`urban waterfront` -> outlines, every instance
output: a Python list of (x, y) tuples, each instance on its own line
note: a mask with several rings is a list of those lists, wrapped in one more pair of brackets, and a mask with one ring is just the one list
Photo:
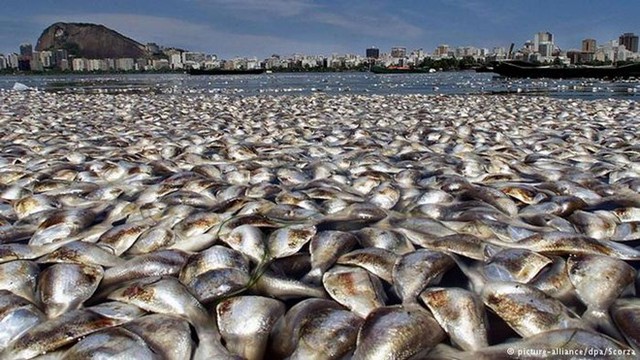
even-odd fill
[(632, 80), (610, 81), (590, 79), (557, 80), (547, 79), (505, 79), (490, 73), (476, 73), (472, 71), (461, 71), (457, 72), (440, 72), (429, 74), (395, 74), (381, 75), (364, 72), (308, 73), (278, 73), (257, 75), (223, 76), (191, 76), (184, 74), (115, 74), (93, 75), (74, 74), (70, 75), (20, 76), (0, 76), (0, 89), (12, 89), (16, 81), (35, 89), (56, 92), (108, 92), (112, 93), (141, 92), (152, 92), (161, 94), (194, 93), (250, 96), (263, 94), (270, 95), (304, 95), (313, 93), (340, 94), (346, 93), (387, 95), (398, 94), (420, 94), (433, 95), (437, 94), (458, 95), (501, 94), (540, 95), (561, 98), (577, 98), (593, 99), (638, 97), (640, 93), (640, 82)]

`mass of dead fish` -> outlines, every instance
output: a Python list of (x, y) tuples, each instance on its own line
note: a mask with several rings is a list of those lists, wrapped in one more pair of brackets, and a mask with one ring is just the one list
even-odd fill
[(526, 349), (569, 351), (591, 348), (594, 358), (630, 359), (640, 357), (640, 141), (640, 108), (631, 100), (590, 101), (508, 96), (328, 95), (235, 97), (188, 94), (75, 94), (2, 91), (0, 101), (0, 359), (78, 359), (82, 358), (165, 359), (446, 359), (545, 358)]

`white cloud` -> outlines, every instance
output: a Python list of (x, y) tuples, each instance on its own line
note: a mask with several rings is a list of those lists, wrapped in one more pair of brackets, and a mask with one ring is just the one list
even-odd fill
[(214, 8), (228, 10), (236, 12), (256, 12), (263, 15), (266, 14), (284, 17), (296, 16), (310, 10), (317, 9), (318, 6), (307, 0), (246, 0), (195, 0), (204, 5), (209, 5)]

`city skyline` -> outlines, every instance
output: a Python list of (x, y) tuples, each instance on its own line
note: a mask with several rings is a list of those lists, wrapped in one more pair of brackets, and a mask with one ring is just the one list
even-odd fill
[(489, 48), (497, 46), (507, 47), (513, 41), (518, 47), (538, 31), (549, 31), (555, 35), (555, 44), (564, 49), (579, 49), (584, 38), (595, 38), (599, 43), (619, 38), (622, 33), (636, 31), (634, 17), (640, 6), (638, 2), (623, 0), (585, 5), (583, 0), (525, 2), (517, 1), (505, 3), (495, 0), (441, 0), (426, 2), (413, 1), (393, 2), (387, 0), (340, 2), (334, 1), (280, 0), (265, 1), (255, 0), (141, 0), (134, 2), (119, 0), (90, 4), (67, 0), (52, 2), (44, 0), (13, 3), (0, 18), (0, 53), (15, 52), (18, 45), (26, 42), (35, 43), (43, 29), (57, 21), (98, 23), (113, 29), (142, 43), (155, 42), (161, 45), (216, 54), (224, 58), (243, 56), (265, 57), (275, 53), (281, 54), (302, 53), (310, 54), (359, 53), (372, 45), (382, 50), (398, 46), (430, 52), (440, 44)]

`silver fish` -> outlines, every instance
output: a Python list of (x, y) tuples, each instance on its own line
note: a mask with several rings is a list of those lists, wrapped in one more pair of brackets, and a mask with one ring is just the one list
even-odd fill
[(0, 290), (6, 290), (10, 291), (14, 294), (24, 298), (37, 305), (39, 302), (36, 296), (36, 289), (37, 279), (40, 273), (40, 269), (34, 262), (26, 260), (17, 260), (0, 264)]
[(46, 316), (32, 303), (17, 295), (7, 290), (0, 290), (0, 326), (3, 330), (0, 334), (0, 352), (6, 348), (11, 341), (19, 336), (32, 327), (46, 320)]
[(394, 265), (400, 256), (386, 249), (374, 247), (369, 247), (367, 248), (355, 250), (340, 256), (336, 261), (337, 264), (344, 265), (352, 265), (361, 267), (388, 283), (393, 284), (393, 279), (392, 275)]
[(177, 279), (169, 277), (163, 278), (154, 277), (135, 281), (109, 294), (108, 299), (120, 301), (134, 305), (148, 311), (179, 316), (190, 322), (196, 330), (199, 340), (199, 344), (195, 351), (194, 358), (199, 359), (213, 358), (228, 359), (233, 358), (221, 343), (220, 334), (214, 319), (209, 316), (206, 310), (196, 298)]
[(446, 335), (437, 322), (429, 312), (416, 304), (410, 304), (403, 306), (395, 306), (381, 307), (370, 313), (360, 328), (357, 339), (357, 346), (353, 356), (353, 360), (372, 359), (404, 359), (424, 357), (431, 348), (445, 339)]
[(375, 309), (385, 305), (386, 297), (379, 279), (362, 268), (342, 266), (337, 265), (326, 272), (323, 277), (323, 283), (326, 290), (331, 297), (339, 303), (348, 308), (359, 316), (365, 318), (369, 313)]
[(264, 359), (270, 333), (274, 325), (285, 313), (285, 305), (280, 301), (268, 298), (255, 296), (235, 296), (221, 301), (216, 307), (218, 325), (222, 338), (230, 352), (249, 360)]
[(482, 302), (475, 293), (459, 288), (443, 288), (433, 287), (427, 289), (420, 294), (420, 298), (426, 305), (440, 325), (447, 333), (451, 339), (452, 343), (464, 350), (476, 350), (488, 346), (488, 327), (485, 310)]
[(563, 305), (560, 301), (550, 297), (541, 291), (526, 284), (511, 282), (493, 282), (485, 285), (482, 292), (483, 302), (500, 317), (517, 333), (523, 337), (527, 337), (551, 330), (571, 328), (590, 328), (577, 315)]
[(100, 245), (83, 241), (75, 241), (66, 244), (38, 259), (38, 263), (42, 264), (55, 263), (67, 263), (86, 264), (97, 265), (105, 267), (110, 267), (123, 264), (125, 260), (117, 256), (109, 249)]
[(640, 353), (640, 331), (637, 324), (640, 322), (640, 299), (634, 298), (623, 298), (615, 300), (610, 309), (611, 316), (615, 323), (618, 329), (624, 336), (631, 347), (636, 351), (636, 355)]
[(93, 295), (103, 277), (104, 272), (101, 266), (75, 264), (69, 263), (57, 263), (43, 270), (38, 278), (37, 291), (45, 312), (49, 318), (56, 318), (64, 313), (78, 308)]
[(311, 239), (310, 244), (311, 263), (312, 269), (302, 279), (302, 281), (317, 284), (321, 283), (324, 272), (332, 266), (340, 255), (352, 249), (357, 243), (356, 237), (351, 233), (335, 231), (323, 231), (318, 233)]
[(143, 314), (139, 309), (120, 305), (114, 306), (108, 303), (95, 307), (70, 311), (60, 316), (37, 324), (13, 340), (5, 350), (0, 354), (0, 358), (15, 359), (30, 359), (72, 343), (77, 339), (102, 329), (119, 325)]
[(309, 242), (316, 233), (317, 230), (315, 226), (301, 225), (294, 225), (276, 230), (268, 237), (267, 242), (269, 257), (273, 259), (292, 255), (299, 251), (305, 244)]
[(187, 261), (188, 254), (178, 250), (161, 250), (163, 251), (153, 252), (135, 257), (118, 265), (106, 269), (100, 286), (103, 289), (132, 280), (155, 276), (174, 275), (178, 275)]
[(531, 280), (543, 269), (547, 266), (552, 263), (552, 260), (545, 256), (525, 249), (505, 249), (493, 254), (485, 264), (483, 269), (485, 275), (489, 280), (502, 281), (509, 281), (527, 283)]
[(271, 340), (268, 347), (268, 354), (278, 359), (285, 358), (291, 355), (297, 346), (301, 333), (302, 327), (318, 313), (327, 309), (333, 309), (344, 310), (342, 306), (333, 300), (314, 298), (309, 298), (301, 301), (294, 305), (287, 311), (285, 315), (276, 322), (271, 333)]
[(447, 254), (442, 252), (423, 249), (419, 249), (414, 252), (403, 255), (398, 259), (394, 265), (392, 275), (394, 288), (396, 292), (402, 300), (403, 304), (412, 303), (416, 303), (419, 295), (425, 288), (431, 284), (438, 282), (443, 274), (453, 267), (455, 261)]
[(121, 327), (114, 327), (95, 332), (83, 338), (65, 352), (62, 358), (64, 360), (95, 358), (124, 359), (157, 360), (162, 359), (162, 357), (155, 353), (140, 336), (131, 331)]
[(180, 360), (190, 357), (194, 346), (189, 325), (187, 321), (178, 317), (164, 314), (150, 314), (133, 320), (122, 325), (122, 327), (135, 333), (141, 337), (152, 350), (156, 354), (163, 359), (172, 360)]
[(636, 357), (637, 352), (614, 340), (599, 333), (586, 329), (569, 328), (547, 331), (531, 336), (519, 341), (495, 345), (474, 351), (464, 352), (453, 350), (442, 344), (438, 345), (426, 356), (430, 359), (490, 360), (497, 359), (511, 359), (515, 358), (529, 360), (550, 358), (573, 358), (624, 359)]
[(260, 229), (248, 224), (237, 226), (226, 235), (221, 235), (221, 240), (231, 248), (245, 255), (249, 258), (256, 264), (260, 264), (266, 260), (266, 247), (264, 241), (264, 235)]
[(582, 314), (582, 319), (596, 326), (600, 326), (611, 336), (621, 339), (609, 316), (609, 306), (626, 291), (630, 295), (635, 296), (635, 286), (634, 282), (636, 275), (635, 269), (623, 261), (606, 256), (592, 255), (584, 255), (576, 257), (570, 257), (567, 261), (567, 268), (570, 280), (573, 285), (580, 300), (587, 306), (587, 310)]
[(344, 310), (326, 309), (318, 312), (314, 316), (304, 323), (300, 330), (300, 336), (297, 347), (290, 357), (291, 360), (297, 359), (301, 360), (306, 359), (325, 359), (330, 360), (343, 358), (355, 349), (358, 331), (364, 320), (352, 312)]

